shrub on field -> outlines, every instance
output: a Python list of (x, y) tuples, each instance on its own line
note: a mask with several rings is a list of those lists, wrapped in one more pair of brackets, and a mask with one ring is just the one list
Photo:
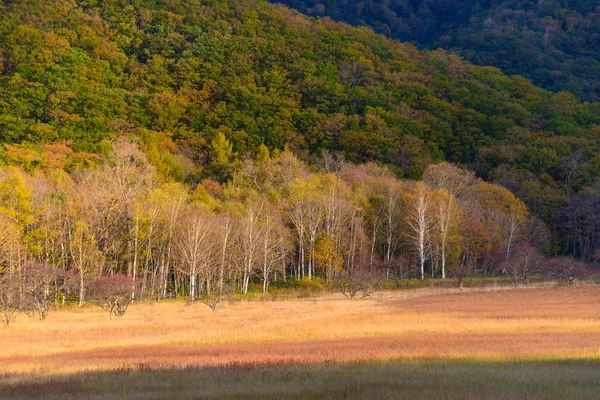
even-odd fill
[(229, 284), (225, 283), (223, 285), (219, 285), (213, 290), (209, 290), (209, 287), (203, 286), (198, 298), (201, 302), (209, 307), (213, 312), (216, 311), (217, 306), (221, 301), (225, 297), (229, 295), (233, 292), (233, 288)]
[(472, 266), (464, 264), (459, 264), (461, 265), (457, 265), (449, 267), (447, 272), (449, 277), (455, 280), (459, 288), (462, 289), (465, 283), (470, 284), (471, 280), (476, 274), (476, 270)]
[(546, 271), (550, 278), (560, 283), (564, 283), (572, 286), (577, 281), (585, 279), (588, 272), (583, 262), (570, 256), (568, 257), (558, 257), (548, 261), (548, 269)]
[(336, 289), (351, 301), (358, 293), (362, 291), (363, 293), (362, 297), (368, 297), (373, 290), (374, 286), (368, 279), (365, 279), (356, 275), (350, 275), (346, 273), (342, 273), (339, 277), (335, 278), (332, 282), (332, 287)]
[(331, 286), (343, 294), (347, 298), (351, 300), (354, 299), (357, 294), (361, 293), (361, 297), (364, 298), (370, 296), (377, 288), (382, 279), (384, 279), (386, 274), (385, 270), (376, 265), (371, 266), (358, 264), (350, 271), (344, 271), (338, 274), (336, 278), (331, 281)]
[(502, 265), (502, 271), (508, 278), (511, 283), (516, 286), (521, 284), (525, 285), (529, 284), (532, 276), (540, 271), (540, 268), (544, 259), (537, 248), (534, 245), (527, 244), (517, 246), (511, 253), (510, 256)]
[(217, 305), (220, 303), (221, 299), (221, 295), (218, 293), (216, 293), (212, 292), (214, 293), (200, 294), (199, 296), (199, 300), (204, 304), (208, 306), (213, 312), (216, 311)]
[(133, 279), (122, 274), (116, 274), (110, 277), (101, 277), (93, 281), (89, 287), (90, 296), (89, 297), (90, 301), (109, 311), (111, 320), (113, 316), (123, 316), (133, 299), (133, 294), (139, 290), (140, 280), (134, 282)]
[(21, 285), (24, 295), (22, 303), (20, 305), (20, 309), (33, 315), (37, 312), (40, 320), (45, 320), (48, 314), (52, 301), (61, 287), (66, 285), (72, 275), (70, 272), (57, 268), (50, 264), (39, 262), (33, 262), (26, 265), (22, 275)]
[(41, 321), (46, 319), (53, 301), (60, 290), (67, 291), (67, 286), (72, 274), (68, 271), (56, 268), (51, 264), (39, 262), (31, 262), (24, 264), (19, 274), (6, 274), (0, 277), (0, 312), (2, 312), (2, 323), (7, 326), (15, 321), (19, 313), (23, 312), (33, 317), (37, 313)]

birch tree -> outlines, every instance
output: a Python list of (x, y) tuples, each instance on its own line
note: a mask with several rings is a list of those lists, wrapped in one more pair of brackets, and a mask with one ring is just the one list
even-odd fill
[(423, 183), (419, 182), (416, 186), (414, 194), (407, 215), (407, 222), (409, 229), (408, 235), (413, 246), (416, 249), (420, 271), (420, 279), (424, 279), (424, 269), (425, 263), (429, 255), (429, 248), (427, 245), (428, 236), (432, 228), (432, 214), (431, 214), (433, 203), (431, 193), (428, 187)]
[(260, 226), (260, 219), (262, 218), (265, 206), (265, 201), (261, 199), (252, 200), (246, 205), (245, 214), (243, 218), (242, 248), (243, 254), (242, 289), (241, 287), (242, 294), (247, 294), (249, 286), (249, 282), (254, 271), (254, 267), (258, 257), (260, 248), (260, 238), (263, 232), (264, 227)]
[(211, 222), (209, 212), (202, 206), (195, 204), (190, 204), (183, 213), (179, 222), (177, 240), (178, 255), (181, 259), (181, 265), (182, 271), (189, 277), (189, 296), (191, 301), (196, 300), (198, 275), (201, 271), (201, 267), (208, 257), (210, 253), (213, 242), (211, 236)]
[(98, 269), (97, 262), (101, 256), (98, 251), (96, 245), (96, 240), (88, 225), (82, 220), (76, 221), (71, 234), (71, 239), (69, 245), (71, 264), (74, 270), (78, 271), (79, 283), (79, 307), (84, 303), (87, 282), (96, 276), (101, 275), (101, 271)]
[(270, 280), (274, 273), (279, 272), (285, 273), (285, 263), (288, 252), (288, 236), (282, 221), (280, 211), (273, 205), (267, 205), (261, 216), (260, 226), (261, 224), (260, 267), (263, 293), (267, 293)]
[(439, 254), (441, 266), (441, 275), (442, 279), (446, 279), (446, 263), (449, 243), (452, 235), (456, 235), (458, 227), (458, 220), (460, 211), (457, 205), (455, 197), (444, 189), (433, 191), (433, 199), (434, 203), (433, 208), (433, 219), (435, 235), (435, 241), (439, 250)]

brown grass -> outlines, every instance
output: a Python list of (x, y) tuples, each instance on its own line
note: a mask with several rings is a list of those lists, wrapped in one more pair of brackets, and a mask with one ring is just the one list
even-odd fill
[(44, 376), (95, 370), (106, 370), (143, 365), (154, 368), (229, 365), (233, 364), (320, 363), (398, 359), (402, 360), (447, 359), (493, 360), (592, 359), (600, 358), (600, 287), (554, 288), (483, 291), (428, 290), (378, 293), (372, 298), (359, 301), (347, 301), (336, 295), (304, 300), (233, 302), (224, 304), (215, 314), (202, 304), (187, 305), (179, 302), (134, 305), (123, 318), (110, 320), (107, 314), (93, 307), (54, 311), (44, 323), (23, 316), (14, 326), (0, 329), (2, 375), (0, 382), (25, 382)]

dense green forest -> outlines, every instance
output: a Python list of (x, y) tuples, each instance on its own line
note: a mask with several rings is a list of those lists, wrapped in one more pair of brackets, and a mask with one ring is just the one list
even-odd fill
[[(551, 254), (573, 253), (592, 260), (600, 243), (598, 179), (600, 175), (600, 104), (582, 102), (567, 92), (553, 93), (537, 88), (521, 77), (507, 77), (494, 67), (476, 67), (445, 51), (421, 52), (411, 45), (391, 40), (366, 28), (356, 28), (326, 19), (313, 20), (285, 7), (258, 0), (62, 1), (21, 0), (0, 2), (0, 136), (3, 146), (0, 158), (5, 165), (17, 165), (30, 173), (60, 169), (74, 175), (83, 168), (98, 165), (111, 148), (111, 139), (135, 136), (162, 179), (182, 181), (194, 187), (207, 177), (221, 183), (234, 179), (243, 160), (256, 156), (260, 148), (282, 151), (285, 147), (314, 164), (324, 149), (351, 162), (374, 162), (388, 166), (399, 178), (419, 179), (427, 166), (445, 160), (466, 165), (486, 180), (501, 183), (523, 200), (532, 212), (548, 224), (552, 239)], [(229, 153), (217, 162), (211, 144), (220, 136), (232, 144)]]
[(539, 86), (555, 92), (565, 90), (574, 93), (582, 99), (592, 101), (600, 101), (600, 4), (594, 1), (582, 0), (509, 0), (497, 1), (475, 0), (460, 2), (441, 0), (343, 0), (284, 0), (278, 1), (313, 16), (327, 16), (356, 25), (370, 26), (377, 32), (404, 41), (410, 41), (425, 49), (442, 48), (462, 56), (475, 64), (496, 66), (509, 75), (517, 74), (526, 77)]

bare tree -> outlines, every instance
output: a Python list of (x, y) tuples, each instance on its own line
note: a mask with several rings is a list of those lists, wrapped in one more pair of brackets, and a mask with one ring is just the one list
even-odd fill
[(326, 149), (321, 149), (321, 157), (317, 160), (317, 164), (322, 171), (326, 174), (335, 174), (339, 173), (342, 169), (344, 165), (344, 158), (340, 154), (331, 152)]
[(352, 201), (352, 194), (349, 188), (343, 182), (340, 178), (334, 175), (327, 175), (322, 179), (323, 189), (322, 205), (323, 213), (323, 227), (325, 234), (332, 238), (336, 247), (340, 249), (345, 246), (350, 234), (350, 225), (356, 209)]
[(297, 253), (296, 279), (304, 278), (305, 252), (305, 244), (307, 233), (307, 207), (305, 207), (305, 203), (296, 197), (293, 197), (289, 202), (287, 210), (287, 217), (294, 229), (296, 235)]
[(267, 293), (268, 288), (271, 277), (276, 271), (285, 272), (285, 262), (288, 252), (288, 235), (282, 221), (280, 212), (275, 206), (267, 205), (264, 213), (262, 214), (260, 224), (262, 228), (261, 233), (260, 257), (261, 261), (261, 279), (263, 283), (263, 293)]
[(72, 265), (79, 275), (79, 307), (83, 304), (85, 297), (85, 289), (87, 281), (102, 273), (98, 270), (97, 261), (101, 256), (97, 250), (95, 238), (87, 225), (84, 221), (80, 220), (75, 223), (74, 228), (71, 233), (71, 239), (69, 245), (69, 251)]
[(112, 186), (123, 203), (128, 207), (137, 195), (148, 190), (152, 183), (154, 172), (145, 155), (136, 143), (131, 142), (124, 140), (117, 140), (113, 145), (113, 151), (111, 158), (113, 162), (111, 167)]
[(341, 80), (345, 83), (351, 88), (353, 88), (362, 84), (366, 81), (369, 68), (365, 65), (357, 61), (353, 61), (342, 64), (339, 68), (339, 75)]
[(584, 263), (572, 257), (558, 257), (548, 261), (549, 267), (548, 271), (551, 278), (559, 282), (565, 283), (569, 285), (573, 285), (586, 277), (586, 269)]
[[(133, 282), (133, 278), (122, 274), (116, 274), (109, 277), (100, 277), (93, 281), (89, 286), (91, 301), (109, 312), (111, 320), (113, 315), (119, 317), (124, 315), (132, 301), (131, 292)], [(134, 289), (137, 289), (142, 283), (138, 281)]]
[(468, 188), (472, 186), (478, 181), (473, 172), (446, 162), (442, 163), (428, 166), (423, 175), (423, 182), (429, 186), (433, 190), (438, 190), (442, 189), (447, 191), (454, 196), (458, 198), (461, 198), (467, 194)]
[(25, 295), (24, 308), (31, 313), (37, 312), (40, 320), (45, 320), (47, 316), (54, 297), (58, 288), (56, 284), (61, 278), (65, 279), (71, 275), (66, 271), (58, 269), (51, 265), (46, 263), (36, 262), (32, 262), (28, 264), (27, 269), (22, 278), (22, 290)]
[(574, 181), (580, 173), (583, 167), (585, 167), (588, 163), (583, 158), (583, 153), (580, 151), (574, 153), (563, 159), (563, 161), (566, 165), (565, 172), (564, 171), (565, 179), (565, 185), (567, 192), (567, 197), (571, 196)]
[(524, 243), (527, 239), (526, 237), (528, 212), (525, 204), (507, 189), (502, 186), (481, 182), (473, 188), (473, 198), (477, 200), (479, 211), (479, 219), (488, 226), (492, 242), (497, 247), (503, 246), (506, 250), (505, 253), (508, 260), (514, 245)]
[(359, 266), (357, 264), (351, 273), (344, 271), (332, 281), (332, 287), (336, 289), (346, 297), (347, 299), (352, 300), (360, 293), (362, 298), (368, 297), (377, 289), (377, 285), (383, 277), (381, 273), (381, 269), (374, 271), (370, 270), (368, 264), (362, 264)]
[(475, 275), (475, 269), (469, 264), (464, 263), (460, 263), (449, 268), (448, 272), (448, 276), (456, 281), (458, 288), (462, 290), (465, 283), (469, 284), (471, 280)]
[(212, 227), (211, 214), (200, 205), (191, 204), (183, 213), (179, 223), (179, 227), (177, 237), (177, 243), (183, 271), (189, 278), (189, 294), (191, 301), (195, 301), (197, 293), (198, 277), (201, 271), (202, 266), (207, 262), (214, 243), (211, 234)]
[(545, 223), (535, 216), (531, 215), (527, 221), (527, 226), (526, 235), (528, 242), (533, 245), (541, 251), (547, 254), (550, 249), (550, 245), (551, 241), (549, 229)]
[(201, 292), (198, 298), (202, 303), (207, 305), (214, 313), (217, 309), (218, 304), (220, 304), (224, 297), (229, 295), (234, 291), (231, 285), (227, 283), (223, 283), (225, 284), (211, 288), (207, 288)]
[(401, 236), (400, 226), (402, 219), (403, 206), (402, 191), (403, 187), (399, 182), (394, 179), (387, 177), (377, 178), (377, 192), (381, 194), (372, 198), (371, 202), (373, 210), (373, 225), (372, 250), (374, 250), (377, 234), (379, 231), (382, 237), (378, 240), (383, 244), (383, 255), (385, 263), (390, 264), (392, 259), (397, 251)]
[(522, 228), (522, 223), (515, 212), (511, 212), (508, 216), (507, 220), (508, 224), (508, 236), (506, 248), (506, 252), (507, 258), (509, 257), (512, 245), (515, 238), (520, 232)]
[(441, 263), (441, 275), (442, 279), (446, 279), (446, 264), (448, 249), (452, 234), (456, 232), (458, 228), (459, 210), (455, 197), (443, 189), (434, 192), (434, 197), (435, 203), (433, 208), (434, 214), (433, 221), (434, 223), (435, 241), (439, 250), (439, 255)]
[(517, 246), (512, 256), (503, 263), (503, 272), (509, 279), (512, 284), (516, 286), (521, 284), (528, 285), (532, 276), (539, 271), (543, 258), (537, 249), (533, 246), (529, 244), (525, 244)]
[(260, 246), (260, 239), (263, 234), (263, 227), (260, 223), (265, 212), (265, 201), (261, 199), (256, 199), (248, 202), (243, 220), (243, 231), (241, 239), (242, 241), (242, 248), (240, 249), (243, 253), (242, 257), (243, 261), (242, 278), (242, 293), (247, 295), (250, 280), (255, 270), (255, 266), (258, 262)]
[(97, 249), (103, 256), (97, 260), (99, 272), (104, 272), (104, 264), (116, 264), (126, 251), (126, 243), (128, 235), (127, 217), (126, 212), (112, 185), (112, 172), (108, 169), (93, 168), (78, 172), (75, 176), (76, 182), (72, 187), (68, 187), (64, 190), (66, 201), (65, 208), (66, 226), (61, 229), (62, 244), (61, 249), (67, 259), (71, 258), (69, 251), (72, 233), (75, 223), (79, 220), (86, 224), (89, 230), (89, 236), (95, 239)]
[(234, 234), (234, 227), (237, 221), (232, 216), (225, 214), (220, 214), (216, 222), (217, 226), (216, 234), (220, 240), (219, 257), (217, 292), (223, 291), (225, 275), (228, 269), (228, 262), (230, 258), (228, 253), (230, 253), (230, 247)]
[(154, 171), (146, 157), (137, 144), (126, 140), (117, 140), (113, 145), (113, 153), (111, 154), (112, 164), (107, 172), (108, 172), (111, 178), (110, 183), (116, 195), (116, 199), (124, 213), (122, 217), (126, 224), (125, 229), (127, 233), (128, 275), (132, 276), (134, 283), (137, 278), (140, 247), (140, 243), (138, 234), (139, 230), (137, 226), (132, 226), (132, 222), (140, 222), (138, 221), (132, 221), (133, 210), (132, 205), (135, 198), (148, 192), (153, 183)]
[(314, 257), (315, 253), (315, 248), (317, 237), (324, 215), (324, 205), (323, 198), (315, 196), (307, 199), (306, 204), (307, 229), (308, 243), (308, 252), (309, 256), (308, 265), (308, 278), (311, 279), (315, 274), (315, 261)]
[(430, 249), (427, 245), (428, 236), (432, 228), (432, 219), (431, 210), (433, 203), (429, 188), (424, 184), (419, 182), (416, 187), (412, 203), (408, 212), (408, 225), (410, 229), (408, 234), (417, 252), (420, 269), (420, 279), (424, 279), (424, 266), (429, 254)]

